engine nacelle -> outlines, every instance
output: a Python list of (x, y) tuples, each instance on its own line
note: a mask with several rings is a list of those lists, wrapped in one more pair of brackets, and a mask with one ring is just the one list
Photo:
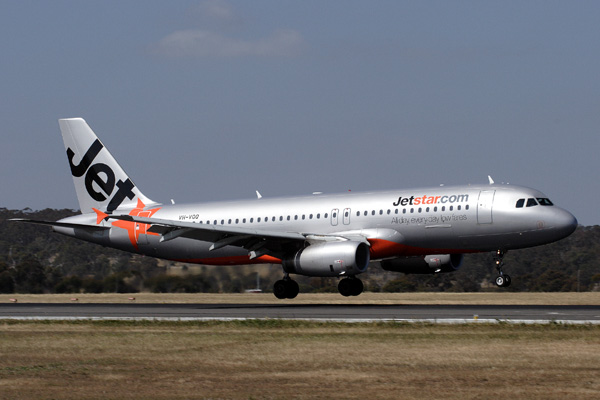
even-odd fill
[(451, 272), (455, 271), (461, 266), (463, 258), (463, 254), (447, 254), (443, 255), (430, 255), (414, 257), (405, 257), (382, 261), (381, 266), (384, 270), (404, 273), (409, 274), (431, 274), (443, 272)]
[(366, 243), (353, 241), (333, 241), (317, 244), (313, 244), (299, 251), (292, 257), (283, 260), (282, 265), (285, 272), (290, 273), (308, 276), (312, 276), (327, 277), (343, 275), (355, 275), (364, 272), (367, 268), (370, 261), (369, 247)]

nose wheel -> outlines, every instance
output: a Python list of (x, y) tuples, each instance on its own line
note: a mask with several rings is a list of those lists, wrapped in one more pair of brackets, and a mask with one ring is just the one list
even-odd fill
[(495, 284), (499, 287), (508, 287), (511, 283), (511, 279), (509, 275), (503, 273), (502, 269), (503, 265), (503, 259), (505, 252), (499, 249), (496, 254), (495, 260), (496, 268), (499, 274), (495, 280)]

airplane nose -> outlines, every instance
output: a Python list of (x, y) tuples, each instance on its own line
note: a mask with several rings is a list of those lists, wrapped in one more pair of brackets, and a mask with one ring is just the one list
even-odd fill
[(555, 229), (563, 235), (562, 237), (566, 237), (573, 233), (576, 229), (578, 225), (577, 219), (569, 212), (560, 208), (555, 215), (553, 219)]

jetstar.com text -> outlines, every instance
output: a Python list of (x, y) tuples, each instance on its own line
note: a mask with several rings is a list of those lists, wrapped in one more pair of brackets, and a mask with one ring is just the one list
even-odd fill
[(393, 206), (421, 205), (443, 204), (447, 203), (468, 202), (469, 194), (462, 194), (460, 195), (453, 195), (433, 196), (429, 196), (425, 195), (416, 197), (417, 196), (405, 197), (400, 196)]

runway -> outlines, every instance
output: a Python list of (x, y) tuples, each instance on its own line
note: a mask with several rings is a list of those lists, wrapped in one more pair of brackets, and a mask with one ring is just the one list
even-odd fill
[(338, 304), (165, 304), (113, 304), (15, 303), (13, 304), (0, 304), (0, 319), (36, 320), (162, 320), (183, 321), (265, 319), (303, 320), (343, 322), (378, 322), (393, 321), (447, 323), (482, 323), (486, 322), (533, 323), (600, 324), (600, 305), (572, 305), (568, 306), (552, 305), (382, 305)]

